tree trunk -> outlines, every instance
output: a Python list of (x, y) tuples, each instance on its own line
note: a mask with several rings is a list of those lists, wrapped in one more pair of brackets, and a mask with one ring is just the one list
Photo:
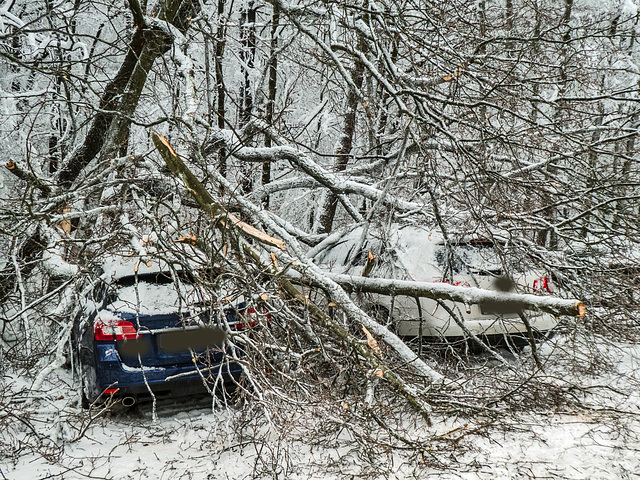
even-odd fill
[[(268, 85), (268, 95), (265, 120), (269, 126), (273, 126), (274, 109), (277, 90), (277, 78), (278, 60), (276, 52), (278, 45), (278, 34), (277, 32), (279, 25), (280, 12), (278, 4), (274, 4), (273, 9), (270, 46), (270, 53), (268, 69), (269, 74)], [(262, 166), (262, 186), (271, 182), (271, 162), (265, 161)], [(272, 141), (270, 135), (265, 135), (265, 147), (272, 147)], [(270, 196), (266, 196), (263, 200), (263, 206), (269, 209)]]
[[(224, 20), (225, 8), (225, 0), (218, 0), (218, 26), (216, 36), (216, 40), (214, 64), (216, 79), (216, 83), (217, 103), (216, 107), (217, 123), (218, 128), (225, 129), (225, 103), (226, 89), (224, 81), (223, 64), (224, 49), (226, 40), (226, 21)], [(225, 148), (219, 150), (218, 155), (218, 170), (225, 177), (227, 169), (226, 167), (227, 153)]]
[[(356, 90), (349, 88), (346, 103), (346, 112), (342, 135), (335, 153), (337, 154), (334, 163), (334, 171), (339, 172), (346, 170), (349, 160), (353, 145), (354, 135), (357, 123), (357, 111), (360, 98)], [(338, 197), (328, 190), (324, 203), (320, 209), (318, 233), (328, 233), (332, 231), (333, 223), (335, 217), (338, 201)], [(364, 73), (364, 63), (357, 57), (351, 75), (354, 86), (360, 91), (363, 83)], [(358, 50), (366, 53), (366, 44), (362, 35), (358, 33)]]

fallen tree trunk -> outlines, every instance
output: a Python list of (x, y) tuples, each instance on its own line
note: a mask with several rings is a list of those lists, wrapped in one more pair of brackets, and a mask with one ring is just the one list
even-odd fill
[(496, 311), (501, 310), (515, 312), (526, 310), (536, 310), (556, 315), (585, 316), (586, 308), (582, 302), (576, 299), (564, 299), (552, 296), (543, 296), (486, 290), (473, 287), (463, 287), (442, 283), (421, 282), (411, 281), (350, 276), (345, 274), (337, 274), (327, 273), (326, 276), (347, 290), (386, 295), (403, 295), (414, 297), (448, 300), (470, 304), (489, 304)]
[[(428, 420), (429, 407), (418, 398), (418, 392), (397, 375), (342, 326), (334, 321), (304, 295), (275, 267), (264, 265), (258, 253), (253, 251), (252, 247), (245, 245), (245, 251), (262, 270), (277, 274), (275, 279), (283, 291), (290, 297), (304, 303), (318, 321), (323, 324), (338, 338), (348, 343), (368, 364), (376, 375), (384, 378), (415, 407)], [(371, 330), (393, 348), (406, 365), (411, 365), (415, 371), (431, 382), (446, 382), (446, 378), (431, 368), (402, 342), (397, 336), (381, 325), (371, 319), (354, 304), (340, 286), (325, 277), (319, 269), (312, 265), (306, 265), (309, 272), (331, 297), (336, 299), (347, 316), (356, 324), (360, 324)], [(224, 212), (224, 207), (214, 200), (176, 153), (164, 137), (152, 133), (153, 142), (169, 169), (180, 178), (204, 211), (214, 218), (232, 218), (230, 214)], [(215, 225), (235, 230), (239, 233), (257, 240), (264, 244), (285, 250), (284, 245), (263, 232), (256, 234), (256, 230), (241, 222), (232, 221)], [(218, 174), (218, 180), (223, 182), (225, 178)], [(302, 255), (296, 260), (302, 262)]]

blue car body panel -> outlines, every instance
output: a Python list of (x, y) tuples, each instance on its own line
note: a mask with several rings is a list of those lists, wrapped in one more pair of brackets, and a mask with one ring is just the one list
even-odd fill
[(239, 375), (243, 369), (236, 362), (221, 362), (210, 366), (201, 364), (177, 364), (170, 366), (157, 367), (150, 366), (134, 367), (128, 366), (122, 362), (117, 352), (115, 343), (101, 342), (96, 345), (96, 376), (98, 389), (102, 392), (106, 389), (119, 388), (119, 394), (130, 393), (135, 393), (140, 390), (147, 391), (147, 384), (154, 390), (173, 390), (173, 381), (166, 379), (179, 375), (175, 382), (179, 383), (192, 382), (204, 388), (201, 375), (214, 381), (216, 377), (224, 379)]
[[(83, 378), (85, 405), (112, 394), (119, 397), (134, 396), (139, 399), (151, 396), (150, 390), (157, 396), (185, 395), (210, 390), (216, 385), (238, 379), (243, 368), (226, 355), (231, 347), (225, 342), (224, 333), (241, 321), (240, 313), (246, 308), (243, 303), (224, 311), (226, 323), (205, 313), (194, 314), (188, 311), (181, 313), (137, 315), (131, 312), (115, 311), (104, 301), (100, 310), (79, 319), (77, 331), (79, 368)], [(106, 317), (130, 322), (137, 332), (137, 338), (122, 340), (97, 340), (94, 332), (96, 323)], [(208, 343), (200, 338), (204, 334), (210, 334), (216, 331), (216, 341)], [(182, 339), (182, 344), (175, 345), (167, 340)], [(242, 350), (235, 346), (235, 353), (242, 356)]]

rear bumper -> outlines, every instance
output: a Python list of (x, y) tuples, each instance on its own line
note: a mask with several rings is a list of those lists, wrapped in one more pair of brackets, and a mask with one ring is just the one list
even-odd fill
[[(464, 326), (474, 334), (480, 336), (527, 335), (527, 329), (519, 316), (484, 316), (480, 318), (464, 318)], [(462, 328), (451, 318), (442, 319), (437, 317), (424, 318), (422, 325), (422, 333), (423, 337), (444, 338), (462, 338), (466, 336)], [(534, 334), (543, 334), (550, 331), (556, 327), (558, 320), (550, 314), (544, 313), (533, 315), (529, 312), (525, 312)], [(420, 321), (416, 319), (408, 319), (398, 321), (397, 332), (400, 336), (419, 336), (420, 328)]]
[(149, 395), (149, 388), (158, 396), (178, 396), (201, 392), (206, 392), (205, 381), (211, 388), (216, 382), (220, 384), (239, 377), (243, 368), (236, 362), (223, 362), (209, 366), (192, 364), (160, 367), (140, 367), (136, 368), (124, 365), (121, 361), (113, 344), (101, 344), (96, 346), (96, 386), (98, 391), (102, 392), (106, 389), (118, 389), (117, 396), (134, 395)]

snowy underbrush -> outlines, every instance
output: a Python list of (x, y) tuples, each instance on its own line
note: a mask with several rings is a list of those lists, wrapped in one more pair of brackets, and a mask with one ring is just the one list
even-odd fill
[(34, 390), (34, 370), (5, 370), (0, 399), (0, 469), (2, 478), (153, 478), (291, 478), (423, 478), (427, 475), (446, 479), (505, 478), (635, 478), (640, 471), (640, 342), (631, 329), (618, 336), (580, 324), (567, 325), (556, 336), (538, 347), (542, 368), (535, 365), (529, 347), (518, 354), (502, 351), (510, 366), (503, 365), (490, 356), (456, 354), (455, 358), (431, 351), (448, 377), (458, 379), (458, 388), (429, 393), (432, 426), (380, 386), (370, 408), (358, 392), (339, 394), (329, 379), (317, 383), (311, 395), (297, 401), (283, 388), (264, 397), (263, 403), (240, 398), (223, 404), (218, 397), (213, 408), (211, 398), (158, 402), (156, 422), (148, 404), (131, 411), (101, 410), (82, 411), (70, 371), (63, 368), (55, 370)]

